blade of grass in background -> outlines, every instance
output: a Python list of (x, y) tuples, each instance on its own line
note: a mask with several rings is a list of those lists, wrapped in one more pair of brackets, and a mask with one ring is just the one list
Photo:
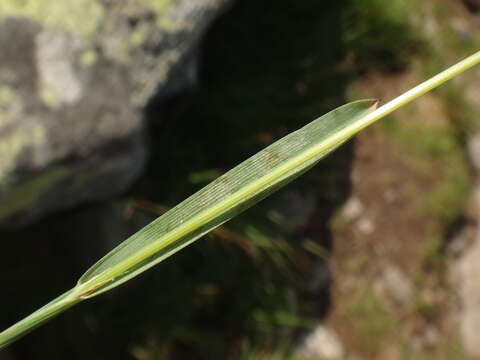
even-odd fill
[(139, 231), (117, 247), (89, 269), (79, 280), (74, 288), (0, 334), (0, 349), (49, 319), (77, 303), (83, 300), (100, 294), (121, 284), (160, 262), (291, 181), (310, 168), (322, 158), (365, 127), (476, 64), (480, 62), (480, 51), (412, 89), (376, 110), (377, 100), (363, 100), (347, 104), (336, 109), (274, 143), (228, 172)]

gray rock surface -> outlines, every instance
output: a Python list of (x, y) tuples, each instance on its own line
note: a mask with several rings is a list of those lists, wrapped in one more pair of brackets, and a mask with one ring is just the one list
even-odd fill
[(377, 282), (379, 290), (396, 304), (401, 305), (407, 305), (413, 301), (414, 291), (411, 281), (401, 269), (395, 265), (387, 263), (383, 266), (379, 281)]
[(467, 143), (467, 152), (469, 159), (470, 162), (476, 171), (480, 171), (480, 134), (478, 133), (475, 134), (468, 138)]
[(299, 359), (310, 360), (314, 360), (318, 359), (325, 360), (340, 360), (346, 358), (346, 352), (340, 338), (334, 330), (323, 325), (319, 325), (311, 332), (307, 335), (295, 354)]
[(480, 283), (478, 280), (480, 277), (480, 234), (477, 234), (477, 238), (474, 242), (460, 259), (458, 264), (457, 273), (457, 282), (459, 289), (459, 296), (461, 304), (460, 319), (460, 329), (462, 341), (466, 353), (473, 358), (480, 358), (480, 343), (478, 340), (478, 335), (480, 332)]
[(125, 189), (141, 172), (145, 157), (143, 109), (153, 98), (162, 100), (195, 81), (196, 49), (208, 25), (231, 0), (78, 0), (74, 1), (54, 0), (5, 0), (0, 2), (0, 126), (0, 225), (21, 225), (34, 220), (47, 213), (96, 199), (108, 197)]

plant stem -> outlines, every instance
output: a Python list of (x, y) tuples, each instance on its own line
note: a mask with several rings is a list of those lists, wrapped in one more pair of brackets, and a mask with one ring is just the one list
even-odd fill
[(358, 131), (391, 113), (397, 109), (435, 88), (441, 85), (452, 78), (480, 63), (480, 50), (474, 54), (457, 63), (449, 68), (411, 89), (387, 103), (371, 113), (365, 116), (358, 124)]
[(42, 324), (51, 318), (66, 310), (82, 300), (82, 299), (77, 296), (75, 289), (72, 289), (58, 297), (46, 305), (7, 329), (0, 333), (0, 350)]

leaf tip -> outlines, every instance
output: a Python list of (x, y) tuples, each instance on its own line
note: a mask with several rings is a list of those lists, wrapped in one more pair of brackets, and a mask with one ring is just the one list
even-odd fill
[(368, 99), (370, 100), (372, 104), (371, 106), (373, 109), (373, 110), (377, 109), (380, 102), (380, 99)]

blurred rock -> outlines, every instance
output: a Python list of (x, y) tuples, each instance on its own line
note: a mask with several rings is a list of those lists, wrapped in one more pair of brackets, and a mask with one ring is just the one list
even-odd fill
[(366, 214), (366, 209), (361, 201), (358, 197), (352, 196), (346, 203), (341, 210), (341, 214), (344, 220), (353, 223), (355, 228), (360, 232), (367, 235), (372, 234), (375, 230), (375, 224), (373, 220)]
[(413, 290), (411, 282), (405, 275), (401, 269), (394, 265), (389, 264), (384, 266), (381, 278), (380, 285), (381, 289), (393, 300), (398, 304), (404, 305), (409, 303), (413, 297)]
[(478, 133), (468, 138), (467, 142), (467, 146), (468, 156), (470, 162), (476, 171), (480, 171), (480, 133)]
[(358, 219), (363, 213), (364, 211), (364, 207), (359, 198), (357, 197), (351, 197), (344, 206), (342, 210), (342, 214), (347, 221), (354, 221)]
[(299, 359), (308, 360), (315, 360), (319, 359), (326, 360), (337, 360), (344, 359), (346, 355), (344, 347), (339, 337), (335, 331), (323, 325), (319, 325), (309, 334), (305, 338), (296, 354)]
[(449, 239), (449, 240), (447, 244), (446, 251), (447, 254), (452, 258), (456, 258), (462, 255), (462, 253), (466, 250), (468, 242), (467, 237), (464, 232), (465, 231), (461, 231), (456, 233)]
[(372, 234), (375, 230), (375, 226), (374, 222), (370, 218), (366, 216), (362, 216), (356, 223), (355, 226), (360, 232), (366, 235), (368, 235)]
[(456, 281), (458, 285), (461, 306), (460, 317), (460, 328), (462, 340), (466, 354), (472, 358), (480, 358), (480, 343), (478, 340), (478, 334), (480, 334), (480, 284), (479, 280), (480, 276), (480, 233), (477, 228), (477, 235), (474, 242), (459, 260), (456, 277)]
[(426, 348), (432, 348), (436, 346), (441, 340), (441, 335), (438, 329), (432, 326), (428, 326), (424, 331), (422, 335), (423, 345)]
[(192, 84), (195, 80), (198, 43), (213, 19), (231, 0), (162, 1), (144, 0), (82, 0), (76, 1), (50, 0), (41, 2), (5, 0), (0, 3), (0, 152), (0, 225), (20, 225), (30, 222), (44, 214), (91, 200), (108, 197), (125, 189), (141, 172), (145, 157), (143, 109), (152, 99), (161, 100)]

